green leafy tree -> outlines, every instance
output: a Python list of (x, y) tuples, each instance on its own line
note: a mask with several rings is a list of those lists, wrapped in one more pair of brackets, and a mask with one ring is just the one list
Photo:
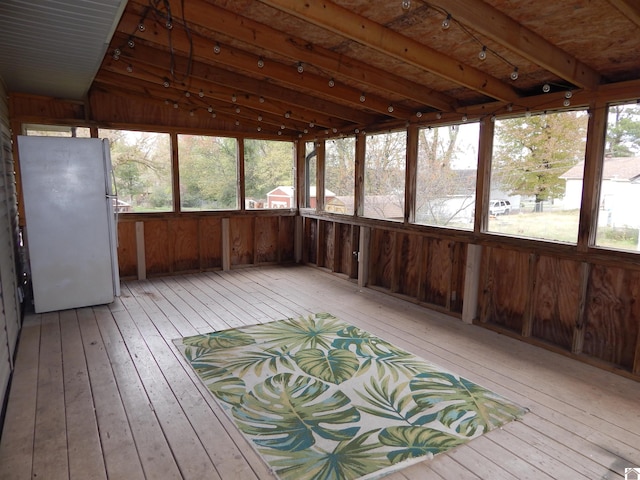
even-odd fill
[(640, 108), (635, 105), (616, 105), (610, 107), (608, 116), (609, 124), (607, 129), (606, 154), (612, 157), (630, 157), (640, 155)]
[(127, 199), (132, 206), (137, 209), (146, 209), (151, 208), (167, 210), (171, 208), (171, 156), (170, 139), (168, 134), (148, 132), (138, 132), (118, 130), (100, 130), (99, 134), (100, 138), (108, 138), (110, 142), (110, 153), (119, 195)]
[(293, 169), (294, 151), (292, 142), (280, 141), (257, 140), (253, 139), (244, 141), (245, 177), (245, 196), (249, 198), (266, 200), (266, 194), (278, 186), (293, 186)]
[(493, 160), (493, 181), (512, 194), (535, 197), (535, 211), (542, 211), (542, 202), (561, 197), (565, 192), (565, 180), (559, 177), (572, 166), (584, 159), (586, 133), (588, 117), (585, 112), (563, 112), (502, 120), (496, 128), (496, 143)]
[(237, 142), (235, 138), (185, 135), (180, 135), (178, 142), (180, 166), (181, 205), (186, 208), (203, 209), (232, 209), (237, 208)]

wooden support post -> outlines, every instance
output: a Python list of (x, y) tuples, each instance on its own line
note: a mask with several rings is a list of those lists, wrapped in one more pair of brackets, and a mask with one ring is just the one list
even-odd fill
[(467, 247), (467, 255), (465, 271), (464, 296), (462, 315), (463, 323), (472, 324), (477, 317), (478, 313), (478, 305), (480, 282), (482, 251), (482, 245), (469, 244)]
[(136, 250), (137, 266), (137, 278), (140, 280), (146, 279), (146, 256), (145, 252), (144, 231), (144, 222), (139, 221), (135, 223)]
[(221, 223), (222, 245), (222, 265), (223, 271), (229, 271), (231, 267), (230, 236), (230, 218), (223, 218)]
[(362, 218), (364, 210), (364, 182), (365, 160), (365, 136), (363, 133), (359, 133), (356, 137), (355, 166), (354, 205), (354, 215)]
[(325, 152), (325, 144), (323, 140), (318, 140), (316, 143), (317, 160), (316, 196), (316, 211), (319, 212), (324, 211), (325, 207)]
[(580, 285), (579, 307), (577, 312), (572, 344), (571, 351), (574, 354), (578, 354), (582, 353), (584, 341), (586, 318), (586, 304), (588, 296), (588, 289), (591, 266), (589, 263), (584, 262), (581, 264)]
[(358, 285), (360, 288), (367, 286), (368, 282), (369, 268), (369, 260), (371, 228), (369, 227), (360, 227), (360, 232), (358, 256)]
[(494, 123), (488, 119), (485, 119), (480, 122), (480, 130), (478, 160), (478, 166), (476, 182), (476, 196), (475, 205), (474, 232), (478, 233), (487, 230), (488, 226), (488, 205), (490, 198), (491, 162), (493, 149), (494, 127)]
[(415, 223), (416, 205), (417, 172), (418, 142), (418, 126), (412, 123), (407, 130), (406, 160), (405, 185), (404, 220), (405, 224)]

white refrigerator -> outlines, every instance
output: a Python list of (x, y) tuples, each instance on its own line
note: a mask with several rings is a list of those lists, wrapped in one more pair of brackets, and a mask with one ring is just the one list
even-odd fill
[(94, 138), (74, 138), (18, 136), (19, 159), (26, 228), (26, 241), (30, 266), (35, 313), (111, 303), (120, 292), (117, 252), (117, 222), (115, 206), (117, 200), (113, 192), (112, 171), (108, 141)]

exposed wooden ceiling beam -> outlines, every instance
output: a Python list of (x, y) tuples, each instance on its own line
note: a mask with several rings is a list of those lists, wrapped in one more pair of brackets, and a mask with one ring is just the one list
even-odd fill
[[(193, 50), (193, 58), (208, 63), (213, 63), (227, 66), (247, 72), (250, 76), (273, 80), (298, 90), (310, 92), (329, 101), (341, 103), (359, 109), (369, 110), (376, 113), (400, 119), (407, 119), (416, 112), (395, 104), (392, 112), (388, 111), (390, 102), (374, 93), (366, 93), (366, 103), (359, 102), (361, 91), (343, 84), (336, 83), (334, 87), (329, 86), (326, 78), (306, 72), (302, 75), (297, 72), (294, 66), (284, 64), (268, 59), (264, 59), (264, 65), (261, 70), (257, 65), (258, 56), (225, 45), (217, 55), (213, 53), (211, 40), (192, 32), (191, 41), (183, 36), (176, 36), (172, 41), (171, 46), (174, 51), (186, 56), (192, 46)], [(146, 40), (165, 49), (169, 49), (169, 42), (167, 36), (158, 31), (157, 24), (148, 25), (145, 31), (136, 33), (137, 38)], [(139, 23), (139, 17), (125, 12), (118, 27), (120, 31), (128, 32)], [(122, 45), (126, 44), (129, 36), (121, 33), (114, 37), (116, 42), (120, 41)]]
[[(386, 92), (412, 100), (422, 105), (445, 111), (456, 109), (457, 103), (455, 99), (421, 84), (407, 80), (390, 72), (369, 65), (365, 63), (310, 43), (306, 40), (289, 35), (273, 28), (229, 11), (223, 8), (201, 1), (190, 1), (185, 4), (185, 15), (190, 25), (195, 25), (242, 41), (248, 44), (259, 46), (266, 51), (288, 57), (293, 61), (302, 61), (320, 68), (329, 75), (334, 74), (369, 86), (376, 91)], [(131, 7), (135, 6), (138, 13), (142, 14), (147, 3), (137, 1), (130, 1)]]
[[(278, 102), (283, 106), (280, 115), (290, 110), (291, 118), (297, 118), (302, 121), (324, 127), (344, 126), (345, 121), (358, 125), (374, 123), (378, 117), (355, 109), (333, 103), (299, 92), (265, 82), (260, 79), (254, 79), (221, 69), (215, 69), (204, 63), (196, 61), (192, 63), (192, 75), (186, 82), (172, 81), (172, 90), (177, 88), (177, 94), (181, 95), (189, 89), (194, 95), (199, 93), (200, 88), (208, 95), (225, 100), (219, 95), (223, 91), (227, 92), (226, 101), (231, 105), (231, 97), (234, 92), (239, 102), (253, 102), (257, 110), (269, 106), (258, 102), (260, 97)], [(137, 65), (142, 65), (141, 70), (150, 76), (148, 81), (154, 81), (160, 86), (164, 77), (168, 77), (168, 70), (160, 65), (168, 65), (170, 53), (143, 45), (139, 42), (134, 49), (123, 48), (120, 60), (115, 60), (109, 55), (105, 59), (102, 67), (128, 75), (139, 75)], [(181, 72), (186, 70), (187, 58), (176, 54), (176, 71)], [(126, 72), (125, 68), (130, 62), (133, 67), (133, 72)], [(222, 86), (227, 90), (220, 90)]]
[(327, 0), (306, 0), (302, 2), (294, 0), (260, 0), (261, 2), (286, 12), (310, 23), (356, 41), (366, 46), (447, 79), (453, 82), (499, 100), (514, 102), (520, 97), (512, 86), (465, 64), (460, 63), (440, 52), (430, 48), (419, 42), (358, 15), (351, 11)]
[[(498, 43), (510, 50), (579, 87), (595, 90), (601, 81), (599, 73), (569, 54), (549, 42), (539, 35), (528, 29), (496, 9), (480, 0), (429, 0), (429, 4), (435, 5), (451, 14), (453, 18), (485, 37)], [(625, 3), (625, 0), (611, 0), (614, 2)]]
[(640, 26), (640, 3), (636, 0), (609, 0), (612, 5), (613, 5), (624, 14), (637, 25)]

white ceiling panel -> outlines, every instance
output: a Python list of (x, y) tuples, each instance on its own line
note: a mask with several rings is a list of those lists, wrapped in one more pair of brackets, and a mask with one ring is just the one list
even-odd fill
[(85, 96), (97, 72), (107, 47), (126, 4), (126, 0), (1, 0), (0, 8), (0, 74), (7, 86), (8, 92), (19, 92), (79, 100)]

